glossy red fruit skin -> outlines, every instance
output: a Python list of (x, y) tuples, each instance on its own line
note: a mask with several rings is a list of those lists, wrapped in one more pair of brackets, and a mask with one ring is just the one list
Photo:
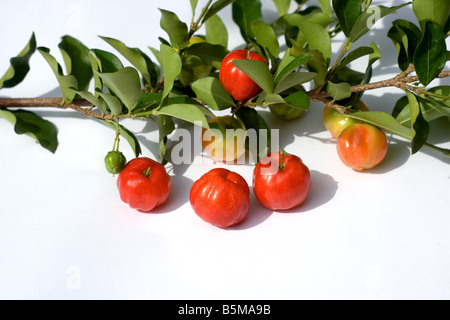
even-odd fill
[(257, 53), (242, 49), (232, 51), (226, 55), (222, 61), (221, 67), (219, 73), (219, 78), (223, 88), (237, 101), (241, 101), (251, 99), (261, 92), (261, 88), (249, 77), (243, 72), (236, 67), (233, 63), (234, 60), (257, 60), (262, 62), (267, 65), (268, 64), (264, 57), (263, 57)]
[(216, 168), (211, 170), (195, 182), (191, 188), (190, 195), (190, 203), (195, 213), (203, 220), (217, 227), (223, 228), (227, 228), (237, 224), (243, 221), (247, 215), (250, 206), (249, 187), (245, 179), (235, 172), (222, 168)]
[(283, 154), (281, 151), (269, 154), (256, 165), (253, 172), (253, 187), (254, 193), (258, 201), (265, 207), (272, 210), (288, 210), (300, 205), (305, 201), (310, 191), (312, 184), (311, 174), (309, 169), (298, 156), (289, 154)]
[(386, 134), (375, 126), (364, 123), (360, 124), (355, 124), (347, 128), (342, 132), (337, 141), (337, 152), (342, 162), (347, 166), (357, 171), (367, 170), (372, 168), (379, 164), (385, 157), (387, 152), (388, 146)]
[(166, 201), (172, 188), (172, 181), (170, 176), (166, 171), (164, 166), (160, 163), (149, 158), (142, 157), (133, 159), (129, 161), (119, 175), (117, 181), (117, 185), (121, 200), (126, 203), (132, 208), (145, 212), (149, 212)]

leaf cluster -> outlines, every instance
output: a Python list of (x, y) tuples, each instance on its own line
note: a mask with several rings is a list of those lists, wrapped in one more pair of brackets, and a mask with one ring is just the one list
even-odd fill
[[(190, 0), (192, 19), (189, 23), (181, 21), (176, 13), (161, 9), (160, 26), (167, 36), (159, 38), (161, 46), (147, 48), (150, 52), (128, 46), (122, 41), (107, 37), (101, 37), (114, 51), (89, 48), (80, 41), (70, 36), (64, 36), (58, 46), (64, 61), (59, 63), (48, 48), (36, 46), (34, 34), (22, 52), (11, 60), (11, 67), (0, 80), (0, 88), (18, 85), (28, 72), (30, 56), (36, 51), (46, 60), (62, 89), (62, 104), (69, 105), (81, 99), (89, 103), (89, 116), (94, 111), (98, 119), (121, 134), (130, 144), (137, 157), (142, 151), (134, 134), (119, 123), (120, 119), (128, 117), (156, 122), (159, 128), (159, 159), (164, 163), (167, 144), (179, 120), (208, 128), (208, 119), (215, 117), (215, 111), (230, 110), (232, 115), (239, 118), (246, 128), (269, 129), (257, 108), (281, 103), (295, 109), (308, 110), (311, 101), (319, 101), (337, 106), (339, 110), (357, 119), (371, 123), (387, 131), (412, 141), (412, 152), (417, 152), (427, 141), (430, 124), (436, 118), (450, 116), (450, 86), (429, 87), (444, 69), (449, 57), (445, 42), (450, 30), (450, 3), (445, 0), (416, 0), (391, 7), (372, 5), (372, 0), (318, 0), (318, 6), (309, 5), (307, 0), (273, 0), (278, 14), (278, 18), (269, 22), (264, 18), (261, 0), (208, 0), (204, 7), (200, 9), (198, 0)], [(392, 114), (381, 112), (353, 112), (352, 106), (362, 98), (365, 90), (354, 90), (371, 82), (374, 64), (383, 56), (376, 43), (365, 46), (357, 46), (358, 40), (365, 36), (381, 18), (407, 7), (412, 8), (418, 21), (395, 20), (387, 34), (398, 52), (399, 76), (395, 85), (406, 92), (393, 108)], [(234, 62), (235, 66), (245, 73), (261, 87), (261, 93), (247, 101), (235, 101), (221, 86), (218, 75), (222, 59), (232, 48), (228, 47), (228, 29), (220, 17), (220, 11), (231, 5), (232, 19), (239, 28), (245, 48), (260, 53), (268, 62), (268, 66), (258, 61), (240, 60)], [(26, 117), (43, 131), (48, 132), (42, 139), (36, 135), (38, 141), (52, 152), (56, 150), (56, 130), (51, 134), (47, 123), (16, 112), (2, 109), (0, 115), (16, 124), (16, 132), (34, 133), (25, 126), (19, 126)], [(346, 39), (339, 57), (332, 57), (332, 39), (341, 33)], [(352, 62), (364, 58), (367, 62), (364, 72), (352, 70)], [(417, 75), (418, 82), (411, 84), (401, 81), (413, 72)], [(124, 59), (131, 65), (125, 68)]]

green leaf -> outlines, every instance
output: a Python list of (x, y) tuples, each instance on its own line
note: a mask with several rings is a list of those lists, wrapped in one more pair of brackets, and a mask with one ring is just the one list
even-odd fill
[(268, 53), (268, 57), (277, 59), (279, 55), (280, 51), (280, 47), (274, 29), (269, 25), (261, 21), (256, 20), (251, 22), (251, 27), (252, 31), (256, 38), (258, 44), (262, 46)]
[[(89, 58), (91, 62), (92, 72), (93, 70), (94, 86), (95, 94), (94, 98), (98, 98), (99, 97), (97, 93), (103, 90), (103, 84), (99, 76), (97, 75), (99, 74), (94, 71), (101, 72), (101, 63), (99, 59), (97, 57), (93, 50), (89, 50), (88, 53)], [(80, 95), (80, 90), (76, 93)], [(102, 113), (106, 111), (102, 109)], [(87, 90), (83, 91), (81, 92), (87, 92)]]
[(99, 120), (102, 122), (106, 125), (112, 129), (116, 131), (119, 130), (120, 135), (128, 142), (134, 153), (135, 157), (139, 157), (142, 153), (142, 150), (139, 142), (135, 135), (129, 130), (122, 125), (117, 125), (119, 124), (115, 121), (111, 120)]
[(126, 67), (122, 69), (113, 73), (100, 73), (96, 72), (102, 80), (104, 84), (126, 107), (130, 112), (135, 106), (139, 99), (141, 92), (141, 85), (139, 75), (136, 69), (132, 67)]
[(30, 69), (29, 65), (29, 61), (36, 49), (36, 43), (35, 34), (33, 33), (29, 41), (23, 50), (15, 57), (10, 59), (10, 66), (4, 75), (0, 79), (0, 88), (9, 88), (13, 87), (22, 82), (28, 73)]
[(320, 51), (327, 62), (329, 64), (332, 55), (331, 40), (327, 29), (317, 23), (308, 21), (302, 21), (299, 25), (301, 32), (303, 36), (307, 41), (309, 45), (310, 50), (316, 50)]
[(78, 40), (70, 36), (64, 36), (58, 46), (62, 54), (65, 59), (65, 63), (66, 69), (68, 75), (73, 75), (76, 77), (78, 84), (78, 90), (83, 91), (88, 89), (90, 85), (91, 80), (93, 77), (93, 72), (89, 56), (88, 49), (85, 45)]
[[(331, 80), (332, 82), (337, 83), (347, 83), (353, 86), (365, 84), (370, 82), (372, 75), (372, 67), (374, 63), (380, 59), (381, 53), (379, 49), (375, 43), (371, 43), (370, 46), (373, 52), (369, 54), (368, 65), (364, 73), (357, 71), (351, 69), (344, 65), (339, 67), (339, 72), (335, 73)], [(345, 106), (351, 106), (361, 99), (364, 93), (365, 92), (357, 92), (352, 94), (349, 98), (342, 100), (338, 100), (338, 104)]]
[(372, 42), (370, 45), (370, 46), (373, 50), (373, 54), (372, 52), (369, 56), (369, 67), (370, 67), (377, 61), (381, 58), (381, 53), (376, 43)]
[(402, 97), (396, 102), (391, 114), (397, 121), (403, 125), (408, 126), (409, 126), (410, 116), (406, 121), (404, 116), (404, 114), (403, 116), (405, 109), (408, 113), (408, 115), (410, 115), (410, 111), (408, 98), (406, 95)]
[[(124, 67), (120, 60), (113, 54), (109, 52), (97, 49), (93, 49), (88, 51), (87, 52), (90, 60), (93, 73), (95, 88), (95, 98), (98, 98), (99, 96), (98, 92), (103, 92), (103, 83), (98, 73), (112, 73), (124, 68)], [(100, 99), (104, 105), (104, 99)], [(106, 109), (102, 109), (102, 113), (106, 111)], [(80, 95), (80, 91), (76, 93)], [(82, 92), (87, 92), (86, 90)]]
[(370, 7), (359, 16), (352, 29), (350, 33), (349, 38), (351, 42), (355, 42), (370, 31), (375, 24), (380, 20), (386, 16), (396, 11), (401, 8), (411, 4), (410, 2), (396, 6), (392, 7), (376, 6)]
[(450, 13), (450, 2), (447, 0), (414, 0), (412, 6), (415, 14), (421, 26), (422, 30), (425, 30), (427, 21), (432, 21), (439, 25), (442, 31), (449, 17)]
[(190, 105), (195, 106), (207, 117), (213, 118), (216, 117), (209, 108), (207, 108), (201, 104), (201, 103), (194, 99), (186, 96), (176, 96), (168, 99), (167, 104), (168, 105)]
[(158, 115), (164, 115), (179, 119), (195, 124), (201, 124), (201, 126), (205, 128), (209, 128), (208, 122), (203, 112), (197, 104), (168, 104), (160, 109), (155, 113)]
[[(443, 117), (450, 117), (450, 100), (441, 100), (436, 98), (425, 96), (424, 97), (420, 96), (416, 96), (420, 106), (422, 114), (425, 120), (429, 122), (438, 118)], [(435, 88), (436, 90), (439, 91), (439, 88)], [(431, 91), (433, 90), (428, 90)]]
[(44, 148), (55, 154), (58, 145), (57, 130), (55, 126), (50, 122), (44, 119), (32, 112), (20, 109), (12, 111), (10, 110), (0, 109), (0, 117), (4, 118), (13, 124), (15, 133), (19, 134), (26, 134), (34, 139)]
[(120, 100), (117, 97), (107, 93), (99, 92), (98, 93), (99, 95), (105, 102), (112, 114), (116, 116), (122, 114), (122, 104)]
[(257, 84), (261, 87), (264, 92), (269, 93), (274, 93), (274, 83), (271, 72), (268, 68), (263, 62), (256, 60), (234, 60), (233, 63), (236, 67), (247, 75)]
[(168, 139), (167, 137), (175, 130), (175, 125), (171, 116), (163, 115), (158, 115), (157, 117), (158, 121), (159, 135), (159, 154), (160, 162), (163, 164), (167, 163), (166, 162), (165, 158), (166, 152), (166, 146)]
[(76, 77), (73, 75), (64, 75), (61, 66), (53, 56), (49, 53), (50, 51), (48, 48), (40, 47), (37, 49), (47, 62), (51, 68), (53, 72), (56, 77), (61, 89), (63, 97), (62, 104), (68, 104), (72, 102), (76, 95), (76, 90), (78, 90), (78, 83)]
[(414, 57), (415, 51), (419, 43), (423, 36), (423, 34), (419, 27), (409, 21), (401, 19), (393, 21), (393, 25), (388, 32), (388, 36), (393, 42), (396, 47), (398, 54), (398, 64), (401, 70), (404, 71), (409, 67), (409, 65), (414, 63)]
[(264, 96), (266, 97), (261, 97), (261, 103), (263, 100), (263, 105), (266, 106), (277, 104), (286, 103), (286, 102), (282, 96), (278, 94), (268, 94)]
[(216, 110), (221, 110), (234, 107), (235, 105), (234, 101), (230, 95), (226, 91), (222, 86), (220, 82), (217, 78), (213, 77), (206, 77), (195, 81), (192, 85), (192, 89), (200, 100), (206, 103), (211, 109)]
[(444, 33), (448, 35), (448, 34), (450, 31), (450, 16), (449, 14), (449, 18), (448, 18), (443, 31), (444, 31)]
[(332, 15), (331, 1), (329, 0), (318, 0), (318, 1), (323, 13), (331, 17)]
[(412, 153), (414, 154), (418, 152), (426, 142), (428, 138), (429, 132), (429, 124), (423, 117), (418, 101), (413, 93), (407, 92), (408, 99), (410, 108), (412, 128), (413, 135), (412, 144)]
[(160, 105), (162, 99), (162, 95), (160, 93), (148, 92), (142, 92), (140, 96), (138, 101), (136, 104), (135, 108), (133, 109), (133, 113), (134, 115), (138, 114), (138, 116), (144, 111), (150, 111), (156, 108)]
[(278, 73), (276, 80), (280, 80), (282, 77), (298, 68), (299, 68), (309, 61), (313, 56), (312, 54), (308, 53), (304, 54), (300, 54), (293, 59), (290, 63), (282, 69), (279, 75)]
[(328, 64), (325, 60), (322, 53), (317, 50), (307, 50), (303, 48), (295, 41), (291, 40), (293, 46), (291, 49), (291, 53), (293, 56), (297, 56), (305, 54), (308, 54), (312, 56), (306, 63), (306, 67), (309, 71), (318, 74), (314, 79), (315, 85), (316, 88), (324, 85), (325, 81), (328, 71)]
[(176, 79), (181, 72), (182, 68), (182, 61), (180, 57), (176, 51), (172, 47), (162, 44), (161, 43), (160, 50), (160, 60), (161, 64), (164, 74), (164, 85), (163, 96), (162, 101), (167, 97), (173, 88), (174, 83)]
[(202, 20), (202, 23), (204, 23), (223, 9), (234, 2), (236, 0), (218, 0), (209, 8), (204, 17)]
[(229, 47), (228, 46), (228, 31), (226, 27), (221, 18), (217, 15), (213, 15), (210, 19), (208, 19), (205, 25), (206, 29), (206, 41), (211, 44), (220, 45), (225, 48)]
[(322, 12), (317, 12), (307, 18), (307, 21), (312, 22), (318, 23), (320, 25), (324, 28), (329, 28), (331, 24), (335, 23), (337, 21), (334, 18)]
[(306, 83), (310, 81), (315, 79), (317, 75), (317, 73), (313, 72), (293, 72), (282, 78), (276, 86), (275, 89), (275, 93), (282, 93), (287, 90), (301, 84)]
[(306, 111), (309, 109), (310, 105), (310, 100), (307, 93), (303, 91), (299, 91), (294, 93), (293, 93), (288, 96), (284, 99), (287, 104), (293, 107), (301, 110)]
[(104, 37), (99, 37), (109, 44), (127, 59), (141, 74), (144, 79), (145, 83), (153, 86), (156, 84), (158, 76), (157, 69), (155, 65), (148, 55), (147, 55), (138, 48), (132, 48), (128, 47), (122, 42), (118, 40), (112, 38)]
[(413, 135), (412, 130), (404, 126), (398, 122), (395, 118), (388, 114), (384, 112), (376, 111), (364, 111), (347, 114), (346, 116), (374, 125), (385, 131), (399, 136), (412, 141)]
[[(434, 97), (424, 95), (423, 97), (419, 96), (415, 96), (419, 104), (423, 118), (428, 122), (430, 122), (438, 118), (443, 117), (450, 117), (450, 100), (445, 100)], [(412, 122), (411, 109), (409, 102), (408, 96), (404, 96), (398, 100), (393, 110), (392, 114), (402, 125), (410, 127)], [(427, 90), (430, 92), (435, 93), (439, 95), (446, 96), (450, 98), (450, 87), (446, 86), (440, 86)]]
[(445, 36), (442, 30), (435, 22), (427, 21), (425, 27), (424, 35), (417, 48), (414, 57), (414, 63), (417, 74), (421, 83), (426, 87), (443, 69), (447, 60), (447, 54)]
[(307, 19), (306, 17), (298, 13), (294, 13), (288, 14), (282, 16), (271, 24), (277, 36), (285, 36), (286, 40), (296, 38), (298, 31), (298, 24), (303, 21)]
[(345, 82), (341, 83), (334, 83), (330, 81), (329, 81), (327, 85), (327, 90), (328, 94), (336, 100), (342, 100), (350, 97), (352, 93), (352, 90), (350, 84)]
[[(246, 148), (257, 162), (262, 158), (267, 155), (271, 147), (271, 131), (264, 119), (255, 109), (245, 107), (243, 108), (239, 108), (236, 115), (242, 122), (247, 130), (247, 133), (250, 129), (254, 129), (257, 134), (256, 138), (258, 143), (250, 143), (250, 138), (246, 142)], [(266, 139), (266, 143), (263, 147), (262, 145), (264, 141), (261, 141), (260, 130), (264, 130), (267, 134)], [(254, 146), (258, 148), (257, 150), (254, 150)]]
[(274, 2), (279, 16), (283, 16), (283, 15), (287, 14), (290, 8), (290, 0), (273, 0), (273, 2)]
[(96, 93), (95, 91), (95, 96), (98, 97), (98, 93), (96, 92), (101, 92), (103, 89), (103, 83), (98, 73), (113, 73), (118, 71), (124, 68), (123, 64), (118, 57), (113, 54), (109, 52), (98, 49), (93, 49), (88, 51), (89, 57), (91, 61), (91, 64), (93, 72), (95, 87)]
[[(299, 64), (293, 61), (297, 58), (292, 55), (291, 54), (291, 50), (289, 47), (284, 54), (283, 58), (282, 58), (277, 67), (277, 69), (274, 75), (274, 82), (276, 83), (280, 81), (280, 80), (284, 75), (294, 71), (297, 68), (301, 66), (302, 65), (297, 65)], [(300, 57), (299, 60), (301, 59)]]
[[(228, 52), (223, 46), (219, 45), (214, 45), (210, 43), (206, 42), (197, 43), (190, 46), (184, 50), (186, 56), (187, 64), (185, 65), (192, 67), (204, 65), (209, 65), (213, 62), (221, 62)], [(194, 60), (189, 62), (189, 59)]]
[(160, 24), (161, 28), (166, 31), (169, 36), (170, 41), (173, 47), (180, 50), (188, 46), (189, 40), (189, 33), (187, 25), (179, 20), (178, 16), (174, 13), (163, 9), (159, 9), (162, 14)]
[(112, 73), (120, 70), (124, 68), (124, 66), (121, 61), (117, 56), (110, 52), (98, 49), (92, 49), (91, 51), (96, 59), (98, 63), (98, 68), (95, 69), (98, 71), (104, 73)]
[(332, 4), (340, 25), (346, 37), (349, 38), (355, 24), (359, 17), (362, 13), (362, 6), (360, 0), (333, 0)]
[(339, 65), (335, 72), (339, 72), (340, 69), (354, 61), (364, 56), (369, 55), (374, 53), (374, 49), (370, 47), (367, 47), (363, 46), (365, 47), (360, 47), (350, 52), (342, 61)]
[(100, 97), (98, 97), (94, 96), (91, 92), (87, 91), (76, 91), (77, 94), (82, 98), (86, 100), (92, 104), (93, 105), (97, 107), (101, 110), (103, 114), (106, 113), (107, 109), (107, 105), (105, 101)]
[(191, 7), (192, 13), (193, 18), (195, 15), (196, 9), (198, 4), (198, 0), (190, 0)]
[(234, 22), (239, 26), (241, 34), (246, 42), (255, 37), (252, 31), (251, 25), (253, 21), (263, 21), (262, 9), (262, 5), (260, 0), (235, 0), (232, 5), (232, 17)]
[(450, 108), (450, 86), (446, 86), (442, 85), (443, 86), (439, 86), (428, 89), (428, 91), (432, 93), (442, 97), (442, 98), (435, 96), (433, 96), (433, 100), (439, 101), (441, 103), (445, 105), (445, 107)]

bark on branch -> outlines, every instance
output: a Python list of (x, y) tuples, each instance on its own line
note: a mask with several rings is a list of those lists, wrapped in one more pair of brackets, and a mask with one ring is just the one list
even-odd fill
[[(87, 100), (81, 99), (77, 99), (69, 104), (62, 104), (62, 97), (56, 97), (54, 98), (0, 98), (0, 108), (6, 108), (19, 107), (23, 108), (34, 107), (48, 107), (62, 109), (71, 109), (90, 117), (107, 120), (121, 118), (129, 115), (118, 116), (114, 116), (110, 114), (103, 114), (98, 112), (92, 111), (93, 107)], [(417, 76), (409, 76), (410, 71), (408, 70), (390, 79), (361, 85), (353, 86), (351, 91), (354, 93), (378, 89), (384, 88), (393, 87), (415, 91), (420, 94), (423, 93), (423, 89), (408, 84), (420, 81)], [(331, 98), (326, 91), (317, 92), (313, 90), (308, 93), (308, 95), (311, 101), (322, 102), (326, 104), (330, 103)], [(443, 78), (450, 77), (450, 71), (444, 71), (439, 74), (437, 78)]]

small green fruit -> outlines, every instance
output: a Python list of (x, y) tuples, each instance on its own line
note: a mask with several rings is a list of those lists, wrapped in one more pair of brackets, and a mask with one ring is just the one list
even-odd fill
[(105, 156), (104, 163), (105, 161), (105, 166), (108, 172), (112, 174), (119, 174), (122, 170), (124, 167), (126, 163), (126, 159), (124, 155), (121, 152), (117, 151), (111, 151)]
[(271, 113), (280, 118), (284, 120), (293, 120), (298, 118), (303, 115), (304, 111), (300, 109), (293, 107), (289, 106), (288, 104), (280, 103), (278, 104), (274, 104), (269, 106)]
[[(345, 115), (334, 109), (329, 106), (325, 106), (323, 110), (323, 123), (325, 127), (331, 134), (334, 139), (338, 139), (341, 133), (347, 128), (357, 123), (361, 123), (361, 121), (356, 120)], [(356, 104), (352, 106), (352, 109), (358, 111), (369, 111), (368, 107), (363, 100), (359, 100)]]

